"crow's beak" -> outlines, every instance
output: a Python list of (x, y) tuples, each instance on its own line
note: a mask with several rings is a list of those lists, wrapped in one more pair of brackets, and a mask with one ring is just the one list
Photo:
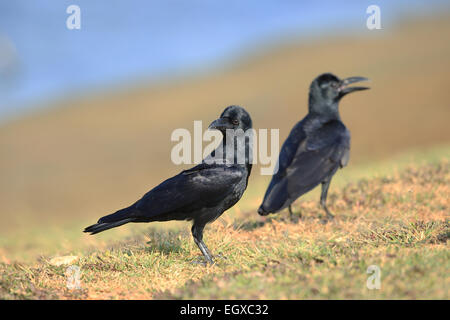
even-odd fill
[(229, 120), (225, 118), (219, 118), (211, 123), (207, 129), (224, 131), (228, 129), (233, 129), (233, 127)]
[(369, 81), (369, 79), (364, 77), (360, 77), (356, 76), (358, 77), (353, 77), (347, 78), (341, 81), (341, 85), (338, 90), (339, 92), (339, 96), (342, 97), (349, 93), (357, 91), (366, 90), (370, 88), (368, 87), (358, 87), (360, 86), (352, 87), (348, 87), (348, 85), (352, 84), (352, 83), (364, 81)]

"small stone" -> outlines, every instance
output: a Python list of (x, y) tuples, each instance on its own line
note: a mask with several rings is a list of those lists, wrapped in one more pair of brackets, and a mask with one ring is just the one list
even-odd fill
[(74, 263), (74, 262), (78, 260), (80, 258), (77, 256), (58, 256), (60, 257), (55, 257), (50, 260), (49, 263), (52, 265), (57, 266)]

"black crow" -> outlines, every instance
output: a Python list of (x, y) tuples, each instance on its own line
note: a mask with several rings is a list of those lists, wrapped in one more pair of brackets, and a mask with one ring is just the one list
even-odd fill
[[(179, 220), (193, 220), (191, 231), (195, 242), (208, 262), (214, 263), (213, 257), (203, 241), (203, 231), (206, 224), (215, 220), (240, 200), (246, 188), (252, 167), (250, 157), (251, 139), (244, 137), (244, 144), (235, 143), (239, 135), (252, 128), (252, 120), (246, 110), (238, 106), (228, 106), (218, 119), (211, 123), (209, 129), (221, 130), (223, 137), (223, 143), (210, 155), (221, 161), (211, 161), (211, 157), (205, 158), (202, 163), (171, 178), (166, 180), (144, 195), (140, 200), (128, 207), (106, 216), (100, 218), (97, 224), (85, 228), (84, 232), (95, 234), (131, 222), (145, 222)], [(243, 151), (245, 157), (240, 161), (234, 161)], [(233, 144), (226, 144), (229, 136), (233, 137)], [(232, 145), (232, 150), (226, 147)], [(241, 150), (242, 146), (246, 148)]]
[(320, 205), (325, 211), (328, 219), (334, 217), (328, 209), (326, 205), (327, 192), (332, 178), (338, 169), (347, 165), (349, 159), (350, 143), (350, 133), (341, 120), (339, 112), (339, 103), (342, 97), (352, 92), (368, 89), (367, 87), (348, 87), (349, 84), (369, 79), (361, 77), (352, 77), (342, 80), (330, 73), (326, 73), (317, 77), (310, 86), (309, 95), (309, 111), (305, 118), (296, 124), (281, 148), (278, 163), (278, 171), (274, 174), (265, 194), (263, 202), (257, 211), (261, 216), (277, 212), (288, 207), (292, 220), (292, 210), (291, 205), (295, 200), (321, 183), (322, 189), (320, 200)]

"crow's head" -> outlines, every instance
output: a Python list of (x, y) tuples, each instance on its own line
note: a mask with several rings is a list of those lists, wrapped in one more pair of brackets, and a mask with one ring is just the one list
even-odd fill
[(219, 119), (215, 120), (210, 124), (209, 129), (215, 129), (224, 132), (228, 129), (236, 130), (241, 128), (244, 132), (247, 130), (252, 128), (252, 121), (250, 116), (247, 111), (243, 108), (238, 106), (233, 105), (226, 108), (222, 113)]
[(337, 108), (338, 103), (340, 99), (349, 93), (357, 91), (369, 89), (368, 87), (349, 87), (350, 84), (362, 81), (366, 81), (369, 79), (362, 77), (352, 77), (341, 80), (336, 76), (330, 73), (324, 73), (316, 78), (311, 84), (309, 93), (310, 105), (310, 111), (316, 108), (321, 108), (333, 106)]

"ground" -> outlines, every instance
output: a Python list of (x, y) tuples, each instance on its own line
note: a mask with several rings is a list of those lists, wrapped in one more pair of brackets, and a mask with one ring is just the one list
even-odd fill
[[(255, 209), (225, 215), (206, 229), (205, 242), (217, 257), (215, 265), (205, 267), (195, 263), (201, 256), (190, 235), (188, 225), (166, 229), (149, 225), (136, 229), (131, 225), (125, 233), (115, 233), (115, 239), (81, 235), (81, 230), (75, 230), (82, 243), (67, 244), (56, 252), (76, 256), (70, 265), (79, 267), (79, 288), (68, 288), (68, 278), (75, 273), (67, 264), (56, 266), (52, 255), (12, 260), (7, 257), (14, 249), (34, 251), (10, 243), (3, 248), (3, 261), (0, 265), (0, 299), (11, 299), (236, 299), (449, 299), (450, 280), (447, 273), (450, 268), (449, 234), (450, 165), (447, 159), (449, 149), (445, 147), (444, 157), (403, 166), (400, 170), (367, 179), (363, 178), (332, 188), (329, 198), (330, 206), (337, 217), (325, 225), (320, 221), (324, 215), (313, 196), (296, 202), (295, 212), (303, 215), (298, 222), (289, 221), (287, 211), (264, 218), (258, 216)], [(368, 289), (367, 282), (371, 274), (367, 273), (370, 265), (378, 266), (380, 273), (380, 289)]]

